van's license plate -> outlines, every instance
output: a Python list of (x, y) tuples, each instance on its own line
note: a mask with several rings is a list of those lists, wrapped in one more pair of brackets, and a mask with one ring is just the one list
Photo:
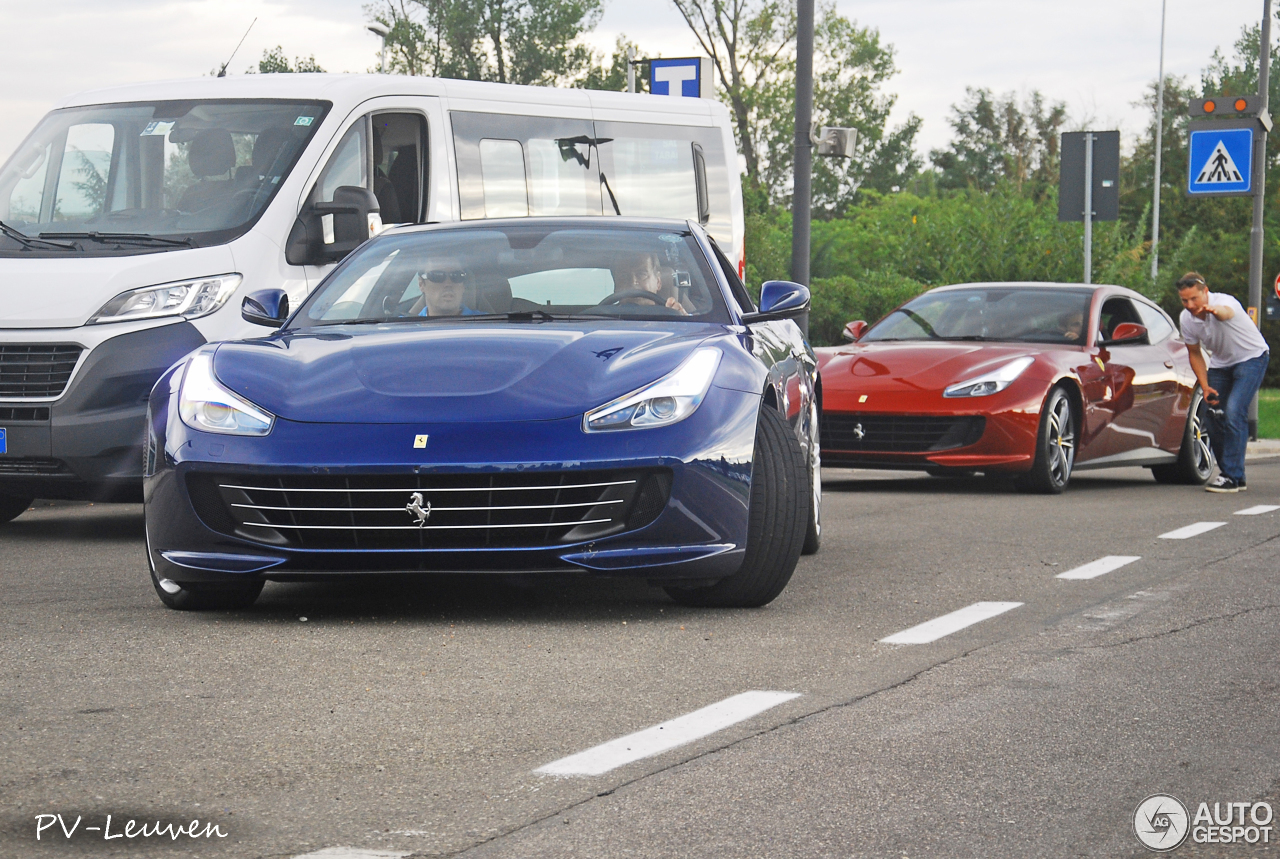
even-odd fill
[(7, 453), (7, 434), (6, 429), (0, 427), (0, 455)]

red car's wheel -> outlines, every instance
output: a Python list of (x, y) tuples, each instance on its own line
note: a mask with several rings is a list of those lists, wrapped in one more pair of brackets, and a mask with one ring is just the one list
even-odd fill
[(1158, 465), (1150, 468), (1156, 481), (1165, 484), (1204, 485), (1212, 474), (1215, 464), (1215, 458), (1210, 445), (1207, 410), (1201, 391), (1197, 386), (1194, 393), (1177, 462), (1164, 465)]
[(1037, 442), (1036, 456), (1031, 471), (1018, 479), (1018, 487), (1025, 491), (1047, 494), (1057, 494), (1062, 492), (1069, 482), (1074, 462), (1077, 439), (1076, 418), (1070, 395), (1061, 387), (1055, 387), (1048, 396), (1042, 409)]

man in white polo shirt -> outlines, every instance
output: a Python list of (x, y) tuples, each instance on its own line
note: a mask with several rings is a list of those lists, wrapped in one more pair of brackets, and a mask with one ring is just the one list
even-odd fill
[[(1214, 421), (1216, 431), (1211, 433), (1210, 440), (1221, 472), (1205, 488), (1211, 492), (1235, 492), (1245, 489), (1244, 458), (1248, 439), (1247, 416), (1249, 407), (1262, 382), (1269, 360), (1269, 347), (1258, 329), (1235, 298), (1227, 294), (1209, 292), (1203, 276), (1191, 271), (1175, 283), (1183, 306), (1180, 318), (1181, 333), (1188, 349), (1190, 363), (1208, 404), (1223, 412), (1223, 418)], [(1207, 367), (1204, 351), (1209, 353)]]

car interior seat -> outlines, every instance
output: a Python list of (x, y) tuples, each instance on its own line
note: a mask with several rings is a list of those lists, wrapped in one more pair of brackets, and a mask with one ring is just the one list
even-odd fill
[[(188, 166), (198, 180), (183, 193), (177, 207), (182, 211), (193, 212), (207, 208), (227, 198), (235, 186), (229, 175), (235, 166), (236, 158), (234, 145), (230, 132), (220, 127), (200, 131), (189, 144), (187, 155)], [(221, 176), (227, 177), (222, 179), (213, 178)]]
[[(421, 195), (421, 187), (419, 179), (418, 154), (416, 145), (399, 146), (395, 151), (394, 158), (387, 171), (387, 178), (397, 198), (400, 220), (395, 222), (417, 222), (421, 217), (421, 206), (417, 204)], [(383, 222), (394, 222), (387, 219), (384, 214)]]

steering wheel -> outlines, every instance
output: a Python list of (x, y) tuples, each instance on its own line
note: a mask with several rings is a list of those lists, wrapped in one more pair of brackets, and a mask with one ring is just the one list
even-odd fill
[(662, 299), (654, 293), (641, 289), (633, 289), (613, 294), (598, 302), (597, 306), (602, 306), (615, 305), (631, 298), (647, 299), (655, 305), (663, 306)]

